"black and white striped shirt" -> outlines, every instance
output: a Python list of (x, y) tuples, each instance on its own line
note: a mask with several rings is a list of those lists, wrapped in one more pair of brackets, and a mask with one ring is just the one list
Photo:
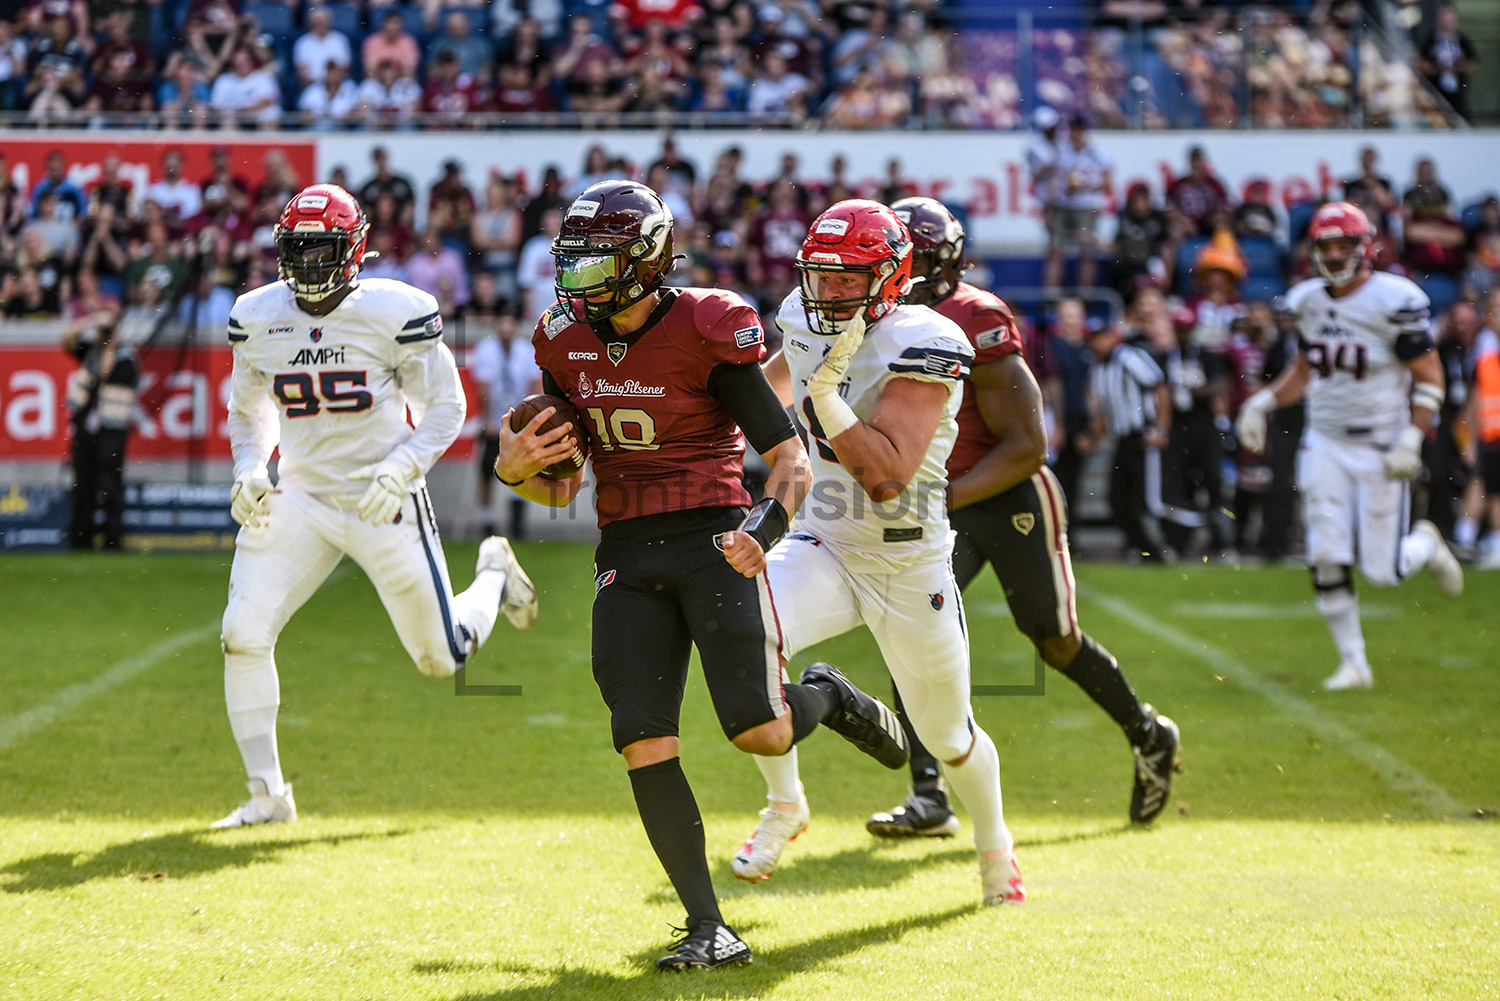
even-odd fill
[(1093, 364), (1090, 371), (1090, 383), (1096, 402), (1110, 432), (1117, 436), (1140, 433), (1157, 423), (1155, 387), (1163, 381), (1164, 376), (1159, 366), (1145, 350), (1122, 342), (1105, 362)]

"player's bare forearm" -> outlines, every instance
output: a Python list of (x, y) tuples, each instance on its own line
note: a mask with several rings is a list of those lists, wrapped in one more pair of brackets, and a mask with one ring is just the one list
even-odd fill
[(1045, 462), (1047, 445), (1045, 424), (1042, 411), (1042, 392), (1025, 361), (1017, 354), (997, 361), (984, 363), (973, 368), (970, 381), (982, 418), (987, 428), (999, 441), (973, 468), (949, 485), (949, 507), (956, 509), (997, 495), (1028, 479)]
[(581, 488), (583, 472), (581, 471), (566, 479), (548, 479), (539, 475), (530, 477), (520, 483), (509, 487), (520, 497), (545, 506), (557, 508), (565, 507), (572, 503)]
[(905, 489), (917, 472), (942, 418), (949, 388), (943, 384), (908, 378), (893, 378), (887, 384), (869, 415), (829, 441), (842, 464), (857, 480), (870, 498), (877, 502), (889, 501)]
[(793, 437), (780, 443), (762, 456), (771, 470), (765, 486), (765, 496), (775, 498), (791, 516), (796, 513), (810, 488), (812, 476), (809, 459), (800, 438)]
[(1311, 369), (1303, 356), (1299, 355), (1294, 365), (1288, 367), (1271, 383), (1270, 388), (1275, 397), (1278, 406), (1287, 406), (1300, 401), (1304, 395), (1311, 376)]
[(792, 406), (794, 402), (791, 377), (788, 364), (783, 351), (779, 350), (762, 365), (764, 374), (784, 407)]

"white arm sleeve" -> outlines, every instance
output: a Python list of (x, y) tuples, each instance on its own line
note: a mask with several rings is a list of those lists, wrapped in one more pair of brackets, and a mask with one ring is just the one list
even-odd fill
[(231, 379), (227, 423), (232, 452), (234, 477), (266, 465), (279, 440), (279, 417), (264, 374), (247, 364), (236, 350)]
[(453, 443), (461, 431), (466, 413), (466, 403), (457, 366), (449, 349), (438, 339), (422, 344), (404, 355), (397, 369), (415, 428), (410, 440), (393, 450), (387, 458), (406, 467), (409, 480), (423, 476)]

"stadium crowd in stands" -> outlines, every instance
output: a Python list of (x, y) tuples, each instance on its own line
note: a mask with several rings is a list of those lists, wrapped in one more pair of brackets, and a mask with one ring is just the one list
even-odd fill
[(909, 126), (1016, 128), (1023, 124), (1026, 93), (1066, 113), (1086, 112), (1098, 127), (1340, 127), (1348, 125), (1443, 125), (1452, 110), (1466, 115), (1474, 51), (1450, 7), (1407, 31), (1367, 28), (1359, 0), (1165, 5), (1161, 0), (1100, 0), (1096, 20), (1048, 24), (1028, 33), (1015, 24), (970, 23), (972, 9), (943, 0), (564, 0), (289, 3), (282, 0), (12, 0), (0, 5), (0, 107), (35, 125), (86, 124), (101, 127), (144, 114), (169, 127), (479, 127), (481, 112), (514, 117), (566, 111), (603, 126), (623, 112), (691, 122), (731, 114), (789, 127), (812, 121), (847, 129)]

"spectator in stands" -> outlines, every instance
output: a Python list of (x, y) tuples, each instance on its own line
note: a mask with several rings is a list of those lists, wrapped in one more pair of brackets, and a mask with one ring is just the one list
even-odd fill
[(347, 78), (346, 67), (336, 62), (329, 62), (320, 80), (308, 84), (299, 98), (298, 109), (306, 117), (308, 126), (314, 129), (328, 129), (340, 127), (351, 121), (360, 108), (359, 92), (355, 84)]
[(912, 113), (911, 95), (904, 82), (876, 68), (862, 68), (850, 82), (841, 86), (830, 99), (824, 119), (829, 126), (844, 129), (880, 128), (887, 129), (902, 127)]
[(21, 228), (20, 237), (24, 245), (29, 234), (35, 233), (38, 238), (35, 244), (37, 254), (46, 259), (57, 259), (65, 266), (71, 265), (80, 250), (79, 226), (77, 218), (71, 215), (64, 216), (59, 212), (57, 196), (53, 193), (46, 193), (41, 197), (35, 217)]
[(485, 189), (485, 208), (474, 215), (471, 227), (470, 245), (480, 258), (481, 267), (495, 278), (498, 290), (505, 299), (514, 302), (517, 296), (516, 276), (517, 258), (521, 244), (523, 217), (518, 205), (518, 188), (514, 179), (493, 173)]
[(1194, 145), (1188, 152), (1188, 172), (1175, 180), (1167, 188), (1167, 201), (1169, 210), (1188, 232), (1203, 236), (1211, 236), (1219, 213), (1230, 207), (1231, 203), (1226, 189), (1208, 165), (1203, 147)]
[(751, 278), (760, 299), (769, 302), (779, 302), (797, 282), (795, 260), (812, 220), (801, 200), (799, 188), (789, 177), (774, 182), (768, 191), (766, 205), (751, 225), (750, 244), (755, 254), (751, 259)]
[(442, 164), (442, 175), (432, 186), (429, 193), (428, 210), (429, 226), (437, 229), (444, 242), (459, 248), (466, 252), (469, 248), (470, 230), (476, 211), (476, 203), (472, 193), (462, 179), (462, 166), (458, 161), (450, 159)]
[(612, 44), (594, 32), (593, 22), (584, 14), (572, 17), (568, 24), (568, 37), (553, 52), (553, 65), (556, 77), (568, 84), (580, 82), (584, 79), (589, 67), (596, 63), (603, 63), (609, 71), (614, 71), (619, 63), (619, 53)]
[(697, 53), (697, 65), (701, 76), (714, 66), (721, 71), (724, 86), (729, 89), (743, 91), (748, 85), (751, 76), (750, 65), (750, 50), (744, 43), (745, 33), (739, 29), (733, 17), (725, 16), (712, 20), (711, 34)]
[(1417, 160), (1415, 183), (1403, 194), (1402, 207), (1407, 216), (1420, 213), (1434, 205), (1440, 204), (1446, 206), (1451, 204), (1451, 194), (1438, 178), (1435, 161), (1428, 157), (1424, 157)]
[(154, 62), (144, 36), (134, 35), (131, 16), (126, 10), (116, 10), (105, 15), (99, 23), (105, 38), (93, 51), (89, 66), (90, 72), (96, 76), (102, 73), (112, 58), (121, 53), (129, 57), (126, 68), (132, 81), (149, 86), (154, 71)]
[(586, 62), (581, 74), (570, 77), (567, 84), (568, 108), (579, 113), (611, 114), (623, 111), (631, 99), (631, 94), (626, 81), (615, 73), (610, 64), (597, 60)]
[(217, 285), (212, 271), (205, 269), (200, 274), (190, 294), (184, 296), (178, 305), (175, 322), (192, 327), (203, 333), (223, 331), (226, 327), (236, 296), (231, 289)]
[(66, 30), (67, 21), (56, 19), (49, 22), (51, 33), (33, 46), (28, 79), (23, 90), (23, 100), (28, 110), (28, 120), (43, 121), (69, 117), (74, 109), (82, 103), (86, 95), (86, 87), (82, 71), (83, 57), (81, 44), (75, 39), (68, 38), (55, 45), (55, 33)]
[(373, 73), (360, 84), (358, 94), (365, 121), (375, 128), (403, 128), (411, 126), (416, 113), (421, 107), (423, 96), (422, 87), (413, 78), (403, 75), (398, 63), (388, 60), (377, 64)]
[(1229, 431), (1230, 369), (1227, 352), (1229, 337), (1227, 330), (1218, 347), (1212, 349), (1199, 338), (1196, 325), (1183, 323), (1176, 326), (1174, 342), (1162, 364), (1171, 400), (1162, 498), (1168, 506), (1162, 525), (1167, 542), (1180, 554), (1187, 553), (1194, 529), (1207, 524), (1216, 548), (1227, 549), (1231, 541), (1227, 523), (1218, 515), (1230, 499), (1224, 495), (1223, 467), (1226, 457), (1222, 436)]
[(468, 278), (463, 255), (443, 242), (441, 235), (434, 229), (428, 229), (421, 237), (419, 251), (407, 262), (408, 280), (414, 286), (440, 298), (450, 298), (454, 307), (468, 302)]
[(398, 78), (414, 77), (421, 61), (421, 51), (415, 38), (405, 28), (405, 23), (400, 11), (391, 9), (382, 16), (380, 30), (367, 35), (362, 44), (362, 64), (368, 74), (386, 61), (396, 65)]
[[(831, 53), (830, 60), (834, 84), (839, 85), (853, 81), (862, 69), (872, 69), (878, 64), (889, 26), (889, 11), (882, 5), (873, 5), (864, 24), (842, 32)], [(761, 13), (764, 20), (769, 11), (775, 7)]]
[(494, 58), (493, 49), (487, 38), (472, 31), (469, 17), (461, 11), (450, 10), (444, 19), (444, 34), (429, 44), (428, 51), (430, 70), (438, 65), (444, 57), (451, 54), (456, 61), (459, 75), (482, 80), (486, 78)]
[(248, 209), (250, 200), (249, 186), (243, 177), (234, 172), (231, 150), (228, 146), (221, 144), (213, 147), (210, 153), (211, 164), (210, 173), (204, 180), (202, 185), (205, 190), (211, 186), (218, 185), (224, 188), (230, 209), (238, 213), (243, 213)]
[(202, 68), (205, 78), (216, 80), (230, 64), (234, 53), (239, 46), (253, 38), (259, 27), (252, 18), (241, 19), (232, 0), (196, 0), (188, 9), (184, 30), (188, 55)]
[(1465, 415), (1474, 439), (1471, 449), (1471, 457), (1478, 472), (1484, 498), (1482, 510), (1477, 504), (1466, 512), (1473, 525), (1465, 534), (1477, 535), (1478, 522), (1488, 520), (1488, 531), (1478, 545), (1478, 564), (1481, 569), (1500, 569), (1500, 293), (1492, 292), (1488, 298), (1484, 325), (1477, 335), (1471, 352), (1472, 388), (1468, 398)]
[(367, 262), (361, 269), (361, 276), (372, 278), (388, 278), (405, 282), (409, 277), (408, 270), (396, 246), (395, 231), (389, 228), (371, 226), (368, 248), (374, 253), (366, 258)]
[[(1368, 145), (1361, 148), (1359, 155), (1359, 173), (1343, 181), (1344, 200), (1354, 201), (1358, 198), (1387, 220), (1401, 208), (1394, 193), (1395, 189), (1390, 179), (1378, 171), (1379, 151), (1373, 146)], [(1291, 234), (1293, 239), (1301, 239), (1302, 233)], [(1376, 216), (1367, 211), (1373, 221)]]
[(1244, 200), (1233, 212), (1233, 231), (1236, 237), (1243, 238), (1249, 237), (1275, 239), (1280, 229), (1279, 219), (1270, 201), (1270, 183), (1263, 179), (1255, 179), (1246, 186)]
[(609, 16), (616, 26), (617, 37), (624, 34), (642, 32), (654, 21), (676, 31), (689, 27), (703, 12), (697, 0), (616, 0), (609, 7)]
[(127, 267), (124, 278), (127, 287), (131, 287), (149, 276), (161, 286), (163, 299), (169, 299), (184, 269), (182, 241), (173, 239), (165, 223), (147, 223), (143, 228), (141, 236), (132, 240), (129, 249), (131, 260)]
[(1418, 162), (1416, 183), (1403, 197), (1405, 220), (1403, 232), (1404, 246), (1402, 257), (1405, 262), (1422, 273), (1458, 277), (1464, 269), (1467, 237), (1460, 222), (1452, 210), (1448, 190), (1438, 179), (1435, 164), (1431, 159), (1423, 158)]
[(37, 282), (41, 296), (41, 311), (50, 316), (60, 315), (64, 303), (72, 297), (72, 269), (61, 248), (48, 244), (42, 230), (28, 227), (19, 234), (16, 267), (22, 273), (30, 272)]
[(1193, 268), (1199, 288), (1187, 300), (1185, 306), (1194, 344), (1209, 351), (1222, 352), (1227, 349), (1233, 321), (1245, 312), (1240, 286), (1246, 275), (1246, 265), (1231, 234), (1223, 229), (1206, 245), (1199, 250)]
[(256, 65), (254, 57), (248, 49), (241, 48), (235, 51), (230, 61), (230, 69), (218, 76), (213, 85), (209, 103), (228, 127), (255, 127), (274, 124), (280, 120), (282, 114), (280, 85), (271, 71)]
[(1169, 221), (1165, 212), (1153, 205), (1147, 184), (1136, 182), (1127, 192), (1125, 203), (1117, 216), (1111, 281), (1114, 288), (1127, 300), (1133, 296), (1137, 282), (1143, 280), (1164, 281), (1175, 265), (1175, 246), (1172, 240)]
[(1488, 295), (1500, 280), (1500, 200), (1491, 194), (1481, 205), (1478, 216), (1466, 229), (1468, 256), (1468, 269), (1465, 277), (1467, 282), (1481, 294)]
[(1069, 123), (1067, 136), (1059, 143), (1056, 183), (1057, 191), (1049, 221), (1049, 249), (1045, 266), (1044, 285), (1052, 289), (1062, 284), (1066, 257), (1077, 256), (1076, 286), (1090, 288), (1095, 282), (1100, 244), (1097, 231), (1099, 213), (1107, 205), (1112, 187), (1113, 161), (1090, 137), (1085, 120), (1075, 115)]
[(134, 58), (129, 51), (116, 51), (109, 58), (90, 87), (83, 108), (90, 112), (119, 113), (144, 112), (154, 109), (154, 101), (150, 91), (149, 82), (135, 75), (132, 69)]
[(503, 62), (497, 73), (497, 84), (493, 100), (494, 110), (500, 113), (521, 114), (554, 111), (555, 105), (551, 89), (533, 75), (534, 71), (524, 62)]
[(806, 116), (810, 84), (806, 78), (790, 71), (785, 59), (778, 54), (770, 54), (765, 60), (762, 73), (751, 83), (747, 94), (746, 107), (751, 114), (782, 116), (797, 121)]
[(163, 177), (147, 187), (144, 197), (155, 202), (163, 208), (170, 219), (182, 221), (189, 219), (198, 214), (202, 207), (202, 196), (200, 186), (182, 176), (183, 154), (180, 149), (172, 148), (164, 153), (161, 160)]
[(1090, 333), (1089, 346), (1093, 355), (1090, 368), (1090, 396), (1094, 427), (1086, 442), (1091, 446), (1111, 434), (1116, 440), (1108, 498), (1114, 519), (1125, 533), (1129, 558), (1159, 563), (1164, 557), (1147, 528), (1148, 453), (1160, 451), (1167, 443), (1165, 424), (1171, 417), (1171, 400), (1163, 373), (1152, 357), (1140, 348), (1124, 342), (1118, 330), (1102, 324)]
[(517, 281), (521, 294), (522, 319), (525, 324), (534, 323), (544, 308), (555, 299), (554, 283), (556, 274), (556, 264), (551, 252), (551, 246), (559, 231), (563, 216), (562, 208), (550, 206), (540, 213), (540, 232), (525, 242), (522, 248), (517, 267)]
[(309, 84), (322, 82), (329, 65), (339, 65), (344, 71), (346, 80), (352, 63), (352, 51), (349, 40), (343, 33), (333, 30), (331, 13), (324, 6), (315, 6), (308, 11), (307, 18), (308, 31), (297, 39), (293, 48), (292, 61), (299, 82), (305, 87)]
[(43, 175), (32, 188), (30, 199), (30, 212), (34, 215), (43, 195), (51, 193), (57, 197), (59, 215), (67, 217), (81, 216), (86, 209), (87, 201), (81, 190), (67, 179), (65, 155), (59, 150), (52, 150), (46, 155)]
[(1475, 66), (1475, 48), (1469, 37), (1460, 31), (1458, 13), (1454, 6), (1445, 5), (1437, 9), (1434, 28), (1417, 42), (1419, 69), (1431, 85), (1439, 92), (1458, 115), (1466, 120), (1470, 118), (1469, 97), (1469, 77)]
[(54, 17), (45, 20), (31, 41), (28, 57), (28, 72), (33, 75), (44, 69), (55, 70), (65, 90), (76, 90), (81, 96), (92, 42), (86, 31), (77, 32), (68, 18)]
[(1462, 517), (1475, 472), (1473, 443), (1475, 428), (1466, 421), (1469, 397), (1473, 391), (1474, 349), (1483, 325), (1483, 315), (1474, 303), (1459, 301), (1439, 316), (1434, 337), (1437, 354), (1443, 368), (1445, 393), (1435, 424), (1435, 432), (1422, 449), (1427, 482), (1415, 484), (1419, 498), (1425, 493), (1426, 517), (1434, 523), (1445, 538), (1453, 539), (1465, 558), (1473, 556), (1478, 524), (1470, 517)]
[(180, 52), (176, 52), (168, 60), (165, 78), (157, 90), (157, 106), (167, 127), (193, 122), (206, 126), (210, 109), (211, 89), (197, 65)]
[(25, 42), (16, 37), (14, 25), (8, 20), (0, 19), (0, 110), (15, 110), (20, 105), (20, 95), (26, 75), (27, 48)]

